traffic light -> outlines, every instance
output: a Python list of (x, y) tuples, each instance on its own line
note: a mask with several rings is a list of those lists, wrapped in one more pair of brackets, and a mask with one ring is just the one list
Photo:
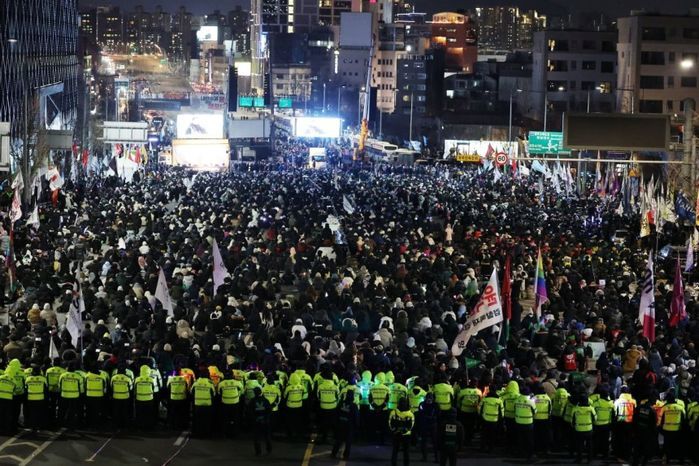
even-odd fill
[(235, 66), (229, 67), (228, 82), (228, 112), (236, 112), (238, 103), (238, 72)]

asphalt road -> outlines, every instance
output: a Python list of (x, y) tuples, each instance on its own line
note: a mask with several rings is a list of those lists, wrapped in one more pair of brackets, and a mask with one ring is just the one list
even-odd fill
[[(334, 459), (330, 456), (331, 445), (312, 442), (289, 443), (281, 440), (273, 441), (273, 452), (260, 458), (255, 456), (252, 441), (246, 438), (229, 440), (219, 439), (206, 440), (190, 438), (188, 432), (169, 432), (145, 433), (130, 431), (117, 434), (80, 431), (61, 431), (55, 432), (41, 432), (35, 436), (25, 430), (13, 438), (0, 437), (0, 466), (48, 465), (55, 466), (93, 463), (99, 465), (202, 465), (217, 464), (289, 466), (343, 466), (352, 465), (363, 466), (390, 465), (390, 447), (360, 444), (353, 447), (351, 460), (345, 461)], [(474, 464), (486, 466), (538, 464), (544, 465), (573, 464), (570, 459), (560, 456), (535, 460), (531, 463), (512, 457), (485, 456), (474, 450), (466, 450), (458, 461), (459, 465)], [(432, 465), (436, 463), (416, 461), (420, 458), (419, 450), (414, 447), (411, 451), (411, 464), (421, 466)], [(595, 465), (624, 464), (614, 459), (605, 462), (597, 461)], [(403, 464), (400, 456), (398, 464)]]

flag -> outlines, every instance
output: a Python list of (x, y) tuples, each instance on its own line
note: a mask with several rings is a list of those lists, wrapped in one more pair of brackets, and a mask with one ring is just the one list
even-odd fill
[(35, 203), (34, 207), (27, 221), (26, 220), (27, 225), (37, 225), (37, 228), (38, 227), (40, 223), (38, 209), (38, 203)]
[[(688, 273), (691, 271), (694, 266), (694, 246), (693, 235), (688, 239), (687, 246), (687, 252), (685, 268), (685, 272)], [(696, 228), (694, 231), (696, 232)]]
[(640, 227), (640, 232), (639, 236), (642, 238), (651, 234), (649, 218), (650, 212), (646, 207), (646, 203), (645, 196), (641, 196), (641, 204)]
[(49, 354), (49, 359), (53, 360), (59, 358), (60, 356), (59, 354), (53, 338), (53, 335), (50, 335)]
[(20, 169), (15, 177), (12, 183), (11, 187), (13, 190), (17, 190), (21, 191), (24, 187), (24, 183), (22, 173)]
[(13, 196), (10, 213), (10, 219), (13, 223), (22, 218), (22, 214), (21, 203), (20, 192), (19, 190), (15, 190)]
[(173, 307), (170, 296), (164, 272), (161, 267), (159, 274), (159, 276), (155, 293), (154, 297), (161, 302), (163, 309), (167, 310), (167, 315), (174, 318), (174, 314)]
[(509, 325), (512, 315), (512, 305), (511, 296), (512, 292), (511, 277), (511, 256), (508, 254), (505, 262), (503, 279), (502, 284), (501, 297), (503, 305), (504, 323), (504, 338), (502, 341), (506, 343), (509, 339)]
[(69, 332), (71, 336), (71, 341), (74, 347), (77, 348), (80, 340), (83, 328), (82, 316), (85, 306), (79, 283), (76, 282), (74, 287), (73, 298), (70, 305), (66, 323), (66, 328)]
[(9, 297), (13, 296), (16, 289), (16, 267), (14, 253), (14, 228), (12, 222), (10, 227), (9, 242), (9, 246), (8, 250), (6, 254), (6, 266), (8, 274), (8, 283)]
[(470, 313), (461, 331), (456, 337), (452, 346), (451, 351), (454, 356), (459, 356), (465, 348), (471, 336), (475, 335), (480, 331), (504, 321), (497, 280), (497, 270), (494, 269), (488, 282), (481, 296), (472, 313)]
[(493, 155), (495, 152), (495, 150), (491, 144), (489, 142), (485, 155), (484, 153), (484, 158), (489, 160)]
[(109, 163), (109, 168), (113, 171), (116, 176), (118, 176), (117, 163), (117, 156), (113, 156)]
[(497, 166), (494, 167), (493, 176), (493, 182), (496, 183), (502, 178), (502, 173), (501, 175), (500, 171)]
[(216, 239), (214, 239), (212, 248), (213, 262), (213, 281), (214, 285), (213, 289), (214, 297), (219, 286), (220, 286), (224, 283), (224, 279), (228, 276), (228, 272), (223, 261), (217, 244)]
[(355, 212), (355, 208), (349, 199), (346, 195), (343, 195), (343, 207), (346, 212), (350, 215), (351, 215)]
[(684, 291), (682, 278), (682, 274), (679, 256), (677, 258), (673, 288), (672, 301), (671, 301), (669, 325), (671, 327), (676, 327), (683, 320), (687, 318), (684, 296)]
[(649, 252), (647, 264), (642, 283), (642, 290), (640, 302), (638, 320), (643, 326), (643, 336), (647, 337), (650, 342), (655, 341), (655, 307), (654, 286), (653, 265), (652, 252)]
[(82, 164), (84, 169), (86, 170), (87, 168), (89, 157), (89, 152), (87, 148), (84, 148), (82, 154)]
[(544, 270), (541, 252), (539, 248), (538, 254), (534, 284), (535, 288), (535, 307), (534, 311), (537, 318), (541, 317), (541, 306), (548, 301)]

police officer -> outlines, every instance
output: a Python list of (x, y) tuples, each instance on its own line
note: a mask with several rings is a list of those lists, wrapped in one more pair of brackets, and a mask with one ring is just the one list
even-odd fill
[(523, 456), (529, 461), (533, 455), (534, 447), (534, 436), (533, 432), (534, 422), (534, 417), (536, 413), (536, 406), (534, 402), (530, 397), (530, 393), (529, 388), (525, 386), (521, 390), (520, 395), (515, 400), (514, 405), (515, 423), (520, 451)]
[(658, 441), (657, 422), (657, 414), (654, 408), (656, 400), (655, 394), (650, 394), (649, 399), (642, 400), (635, 409), (633, 417), (633, 466), (646, 465), (649, 460), (656, 454)]
[(440, 409), (435, 402), (433, 393), (428, 393), (419, 408), (417, 415), (417, 422), (421, 448), (422, 457), (422, 461), (427, 461), (427, 442), (430, 441), (433, 449), (434, 459), (436, 463), (438, 460), (437, 426)]
[(136, 420), (139, 427), (146, 430), (152, 429), (155, 425), (157, 405), (155, 399), (155, 387), (156, 383), (151, 376), (151, 368), (145, 364), (140, 367), (140, 375), (134, 380), (135, 402), (135, 406)]
[(262, 396), (262, 391), (260, 387), (254, 387), (254, 395), (248, 406), (250, 413), (250, 418), (253, 424), (253, 436), (255, 455), (259, 457), (262, 453), (261, 440), (264, 439), (268, 455), (272, 451), (271, 438), (271, 433), (269, 424), (269, 420), (271, 411), (271, 407), (268, 400)]
[(680, 463), (683, 459), (681, 439), (682, 441), (682, 426), (685, 419), (685, 410), (676, 400), (674, 394), (671, 393), (667, 395), (665, 406), (661, 410), (660, 426), (664, 439), (664, 453), (668, 464), (673, 457), (679, 458)]
[(8, 373), (2, 373), (0, 376), (0, 434), (10, 436), (16, 432), (17, 424), (13, 414), (13, 401), (15, 386), (13, 378)]
[(302, 384), (300, 376), (294, 371), (289, 378), (289, 382), (285, 388), (284, 392), (285, 408), (285, 421), (288, 439), (293, 439), (301, 428), (308, 423), (303, 422), (303, 403), (305, 391), (305, 386)]
[(409, 466), (410, 438), (415, 421), (414, 416), (409, 407), (408, 400), (404, 398), (399, 401), (397, 408), (391, 411), (389, 417), (389, 428), (393, 436), (393, 443), (391, 459), (391, 465), (396, 466), (399, 451), (403, 449), (403, 462), (404, 466)]
[(175, 375), (168, 378), (166, 388), (168, 401), (167, 402), (167, 410), (170, 426), (176, 430), (184, 429), (188, 426), (189, 420), (188, 387), (187, 382), (185, 377), (181, 375)]
[(628, 459), (630, 455), (630, 444), (628, 441), (632, 432), (633, 415), (636, 407), (636, 402), (629, 391), (628, 386), (623, 386), (618, 399), (614, 403), (614, 421), (612, 429), (612, 447), (615, 455), (623, 459)]
[(42, 375), (38, 366), (33, 366), (31, 375), (25, 379), (27, 398), (25, 406), (25, 427), (30, 428), (34, 432), (43, 427), (43, 423), (45, 411), (47, 391), (47, 383), (46, 378)]
[(439, 375), (435, 384), (432, 390), (435, 397), (435, 402), (438, 406), (441, 413), (452, 409), (454, 404), (454, 390), (452, 386), (448, 384), (445, 375)]
[(224, 435), (231, 436), (237, 430), (239, 421), (239, 416), (238, 416), (241, 398), (244, 388), (242, 382), (233, 378), (221, 380), (217, 387), (220, 403), (220, 410), (221, 430)]
[(59, 405), (59, 409), (61, 413), (59, 416), (65, 427), (77, 428), (78, 422), (81, 418), (81, 397), (84, 392), (84, 381), (81, 375), (76, 372), (76, 366), (72, 363), (70, 369), (62, 374), (59, 379), (60, 398)]
[(11, 377), (14, 383), (14, 391), (12, 407), (12, 413), (14, 425), (18, 425), (20, 414), (26, 398), (25, 381), (26, 375), (22, 368), (19, 359), (12, 359), (8, 364), (5, 374)]
[(464, 429), (465, 438), (465, 442), (469, 444), (474, 431), (478, 416), (479, 407), (482, 397), (482, 392), (477, 387), (477, 379), (471, 379), (466, 387), (460, 389), (457, 395), (458, 418)]
[(595, 409), (589, 405), (588, 397), (581, 397), (572, 412), (572, 416), (571, 420), (574, 431), (574, 436), (576, 451), (576, 461), (580, 464), (583, 450), (584, 448), (587, 453), (587, 462), (591, 462), (593, 447), (593, 428), (595, 420)]
[(326, 442), (328, 432), (333, 430), (334, 424), (336, 420), (336, 410), (339, 399), (339, 389), (332, 377), (329, 367), (323, 367), (323, 378), (318, 382), (317, 392), (317, 396), (319, 403), (319, 426), (321, 430), (321, 443)]
[(487, 395), (481, 402), (480, 413), (482, 424), (481, 450), (491, 452), (492, 448), (495, 444), (504, 414), (504, 407), (502, 399), (498, 397), (495, 388), (491, 386)]
[(508, 436), (514, 434), (516, 429), (515, 414), (515, 403), (520, 394), (519, 386), (516, 381), (509, 381), (501, 396), (504, 408), (504, 419), (506, 431)]
[[(359, 414), (358, 401), (354, 395), (355, 390), (345, 390), (341, 395), (338, 410), (338, 414), (335, 432), (334, 436), (335, 440), (332, 452), (332, 457), (336, 458), (343, 443), (345, 446), (342, 457), (345, 460), (349, 459), (355, 430), (359, 422)], [(348, 386), (356, 388), (354, 379), (351, 379)]]
[(126, 372), (126, 368), (122, 365), (117, 368), (117, 373), (113, 375), (110, 382), (111, 390), (112, 413), (114, 422), (118, 429), (123, 429), (127, 427), (131, 417), (131, 410), (132, 406), (131, 399), (131, 393), (133, 386), (133, 380)]
[[(371, 421), (370, 423), (371, 411), (369, 397), (370, 390), (373, 385), (372, 374), (370, 371), (366, 370), (361, 373), (361, 379), (357, 384), (360, 396), (359, 406), (360, 412), (360, 431), (369, 434), (371, 427)], [(419, 404), (415, 406), (414, 412), (416, 411)]]
[(48, 391), (48, 421), (51, 425), (55, 425), (57, 414), (58, 401), (60, 397), (59, 380), (61, 375), (66, 371), (60, 364), (60, 359), (54, 359), (53, 363), (54, 365), (45, 370), (45, 374), (47, 379)]
[(192, 432), (193, 436), (202, 437), (209, 437), (211, 430), (213, 411), (213, 402), (215, 395), (215, 388), (209, 377), (208, 371), (203, 371), (191, 387), (191, 392), (194, 406), (193, 411)]
[(107, 391), (108, 379), (106, 372), (97, 370), (96, 364), (91, 364), (89, 371), (86, 375), (85, 380), (85, 401), (88, 426), (95, 427), (99, 426), (103, 421), (104, 402)]
[(561, 447), (565, 441), (565, 433), (569, 428), (564, 419), (564, 416), (569, 397), (569, 393), (566, 388), (559, 386), (555, 391), (551, 401), (551, 414), (553, 434), (553, 439), (554, 445)]
[(594, 438), (595, 452), (602, 455), (603, 457), (607, 457), (609, 452), (609, 447), (611, 424), (614, 412), (614, 403), (609, 398), (608, 390), (606, 386), (602, 386), (597, 391), (597, 396), (591, 404), (595, 410), (596, 416), (594, 424)]
[(387, 405), (389, 393), (387, 386), (383, 382), (383, 374), (380, 373), (376, 375), (374, 383), (369, 392), (369, 400), (372, 412), (373, 426), (373, 433), (378, 431), (380, 444), (384, 443), (388, 417)]
[(437, 429), (437, 434), (439, 453), (439, 458), (440, 466), (446, 466), (447, 462), (451, 466), (456, 466), (456, 452), (463, 443), (464, 433), (464, 427), (457, 419), (455, 410), (451, 410), (444, 413)]
[(271, 411), (270, 414), (270, 428), (273, 433), (276, 430), (279, 423), (278, 414), (279, 416), (279, 407), (281, 400), (281, 393), (280, 384), (275, 373), (270, 373), (267, 377), (262, 389), (262, 395), (267, 399), (270, 404)]
[(542, 384), (536, 384), (535, 389), (534, 402), (536, 409), (534, 417), (534, 436), (537, 440), (535, 447), (537, 450), (546, 454), (549, 452), (551, 444), (551, 424), (552, 402), (550, 398), (545, 392)]

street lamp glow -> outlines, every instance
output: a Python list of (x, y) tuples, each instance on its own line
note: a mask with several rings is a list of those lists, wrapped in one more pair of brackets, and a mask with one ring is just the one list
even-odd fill
[(687, 58), (688, 59), (683, 59), (680, 63), (680, 67), (685, 70), (688, 70), (693, 68), (695, 64), (693, 59)]
[(559, 86), (558, 89), (558, 91), (562, 92), (566, 89), (562, 86)]

